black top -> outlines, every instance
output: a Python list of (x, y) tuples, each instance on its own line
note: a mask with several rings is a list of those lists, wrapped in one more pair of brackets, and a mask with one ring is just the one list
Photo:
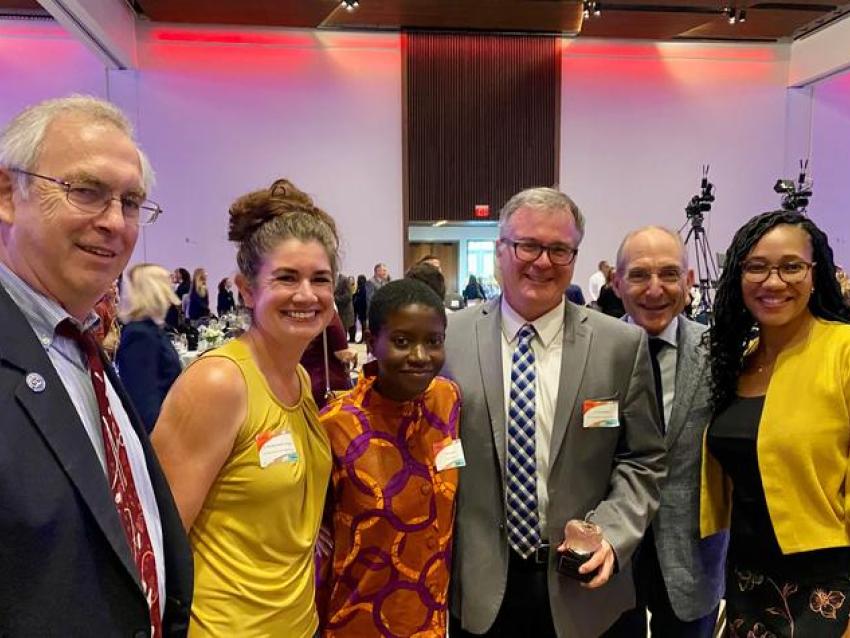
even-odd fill
[(152, 431), (160, 412), (162, 404), (171, 386), (181, 372), (180, 358), (165, 331), (150, 319), (129, 322), (121, 332), (121, 338), (116, 357), (120, 377), (140, 416), (148, 433)]
[(183, 281), (178, 284), (175, 289), (175, 293), (178, 299), (178, 303), (170, 307), (166, 314), (165, 321), (166, 326), (175, 331), (181, 328), (185, 318), (182, 309), (182, 300), (184, 295), (189, 294), (190, 290), (190, 285), (188, 281)]
[(218, 292), (217, 301), (217, 312), (218, 316), (221, 316), (235, 310), (235, 302), (233, 293), (229, 290), (225, 289)]
[(463, 297), (466, 301), (477, 299), (484, 300), (486, 299), (486, 295), (480, 283), (476, 281), (467, 284), (463, 291)]
[(764, 404), (764, 396), (756, 397), (738, 397), (714, 419), (707, 432), (707, 443), (709, 450), (732, 481), (733, 488), (729, 553), (729, 560), (733, 565), (749, 567), (799, 582), (822, 581), (829, 578), (847, 576), (850, 572), (850, 547), (834, 548), (784, 555), (780, 547), (771, 522), (758, 465), (757, 448), (758, 429)]
[(356, 316), (361, 319), (361, 323), (365, 323), (368, 313), (369, 305), (371, 297), (371, 290), (372, 284), (368, 281), (358, 286), (358, 287), (353, 296), (353, 306)]
[(610, 316), (617, 317), (621, 317), (626, 314), (624, 306), (621, 300), (614, 291), (613, 286), (606, 284), (601, 289), (597, 301), (598, 306), (600, 311)]
[(189, 294), (191, 287), (190, 281), (182, 281), (175, 287), (175, 293), (180, 301), (184, 295)]
[(209, 291), (202, 297), (194, 287), (189, 294), (190, 295), (187, 313), (187, 318), (190, 320), (196, 320), (211, 316), (210, 315), (209, 300)]

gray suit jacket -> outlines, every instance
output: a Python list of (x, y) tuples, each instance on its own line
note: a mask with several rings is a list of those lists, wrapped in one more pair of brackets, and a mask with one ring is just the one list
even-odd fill
[(669, 474), (662, 488), (660, 508), (652, 524), (658, 557), (666, 588), (674, 611), (680, 620), (691, 621), (710, 613), (718, 604), (724, 592), (724, 566), (728, 535), (725, 531), (700, 541), (699, 514), (699, 498), (701, 455), (704, 431), (710, 421), (709, 400), (709, 382), (707, 352), (701, 341), (706, 327), (681, 316), (677, 332), (677, 358), (675, 398), (665, 437), (668, 453)]
[[(554, 624), (560, 637), (595, 638), (616, 620), (621, 612), (634, 606), (634, 591), (630, 558), (659, 505), (659, 482), (665, 474), (664, 447), (657, 423), (658, 415), (646, 336), (642, 330), (568, 302), (566, 306), (562, 367), (550, 449), (549, 502), (544, 538), (554, 547), (562, 542), (565, 522), (596, 510), (592, 520), (601, 525), (617, 556), (619, 570), (604, 587), (590, 591), (555, 570), (556, 553), (549, 559), (548, 586)], [(468, 465), (460, 471), (453, 561), (452, 612), (469, 632), (485, 633), (496, 619), (506, 587), (509, 551), (505, 522), (504, 474), (506, 447), (506, 422), (502, 376), (500, 299), (450, 315), (446, 345), (447, 360), (444, 373), (458, 381), (463, 395), (461, 435)], [(582, 402), (595, 399), (618, 399), (620, 428), (583, 428)]]

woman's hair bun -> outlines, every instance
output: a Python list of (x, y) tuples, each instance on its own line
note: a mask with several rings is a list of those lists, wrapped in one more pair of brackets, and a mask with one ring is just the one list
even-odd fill
[(235, 242), (242, 242), (249, 238), (264, 224), (274, 218), (288, 213), (299, 212), (314, 214), (316, 209), (311, 197), (299, 189), (287, 179), (278, 179), (269, 188), (249, 193), (237, 199), (228, 210), (230, 215), (228, 238)]

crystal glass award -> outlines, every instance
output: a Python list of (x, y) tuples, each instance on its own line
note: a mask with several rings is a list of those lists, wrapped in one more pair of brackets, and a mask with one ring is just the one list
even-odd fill
[(585, 574), (579, 573), (578, 568), (586, 562), (601, 545), (603, 536), (601, 527), (586, 520), (580, 520), (572, 519), (566, 524), (565, 533), (565, 541), (566, 549), (562, 551), (558, 563), (559, 572), (583, 582), (589, 582), (596, 575), (596, 571)]

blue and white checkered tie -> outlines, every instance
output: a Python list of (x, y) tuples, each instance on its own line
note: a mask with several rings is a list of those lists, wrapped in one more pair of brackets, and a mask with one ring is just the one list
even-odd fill
[(518, 344), (512, 358), (507, 447), (507, 523), (508, 539), (512, 548), (525, 559), (540, 545), (535, 446), (535, 392), (536, 378), (535, 359), (530, 340), (536, 335), (533, 326), (526, 324), (518, 332)]

